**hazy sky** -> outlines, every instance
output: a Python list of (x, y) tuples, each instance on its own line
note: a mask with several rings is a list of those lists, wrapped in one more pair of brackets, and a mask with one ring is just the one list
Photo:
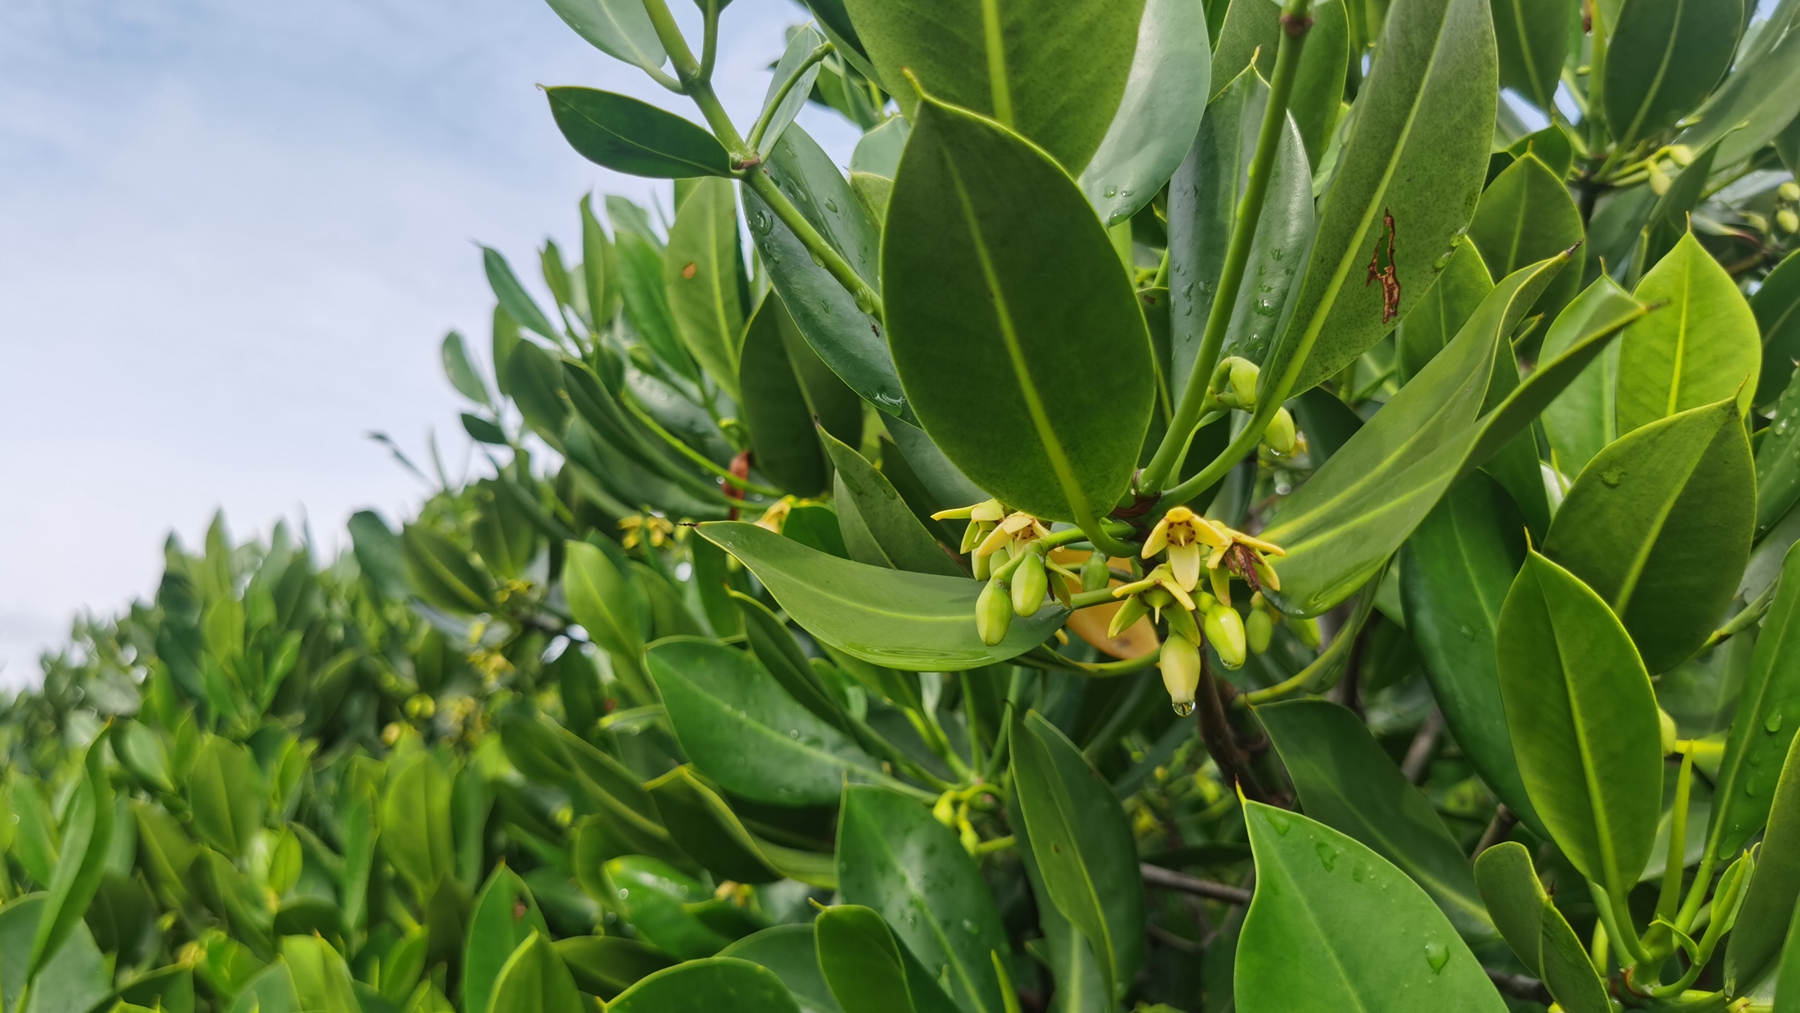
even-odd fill
[[(153, 591), (170, 529), (193, 545), (221, 506), (236, 536), (268, 531), (276, 520), (308, 521), (327, 551), (345, 543), (341, 525), (352, 511), (373, 505), (392, 519), (410, 513), (426, 491), (365, 434), (385, 430), (419, 461), (434, 430), (453, 474), (467, 466), (468, 446), (436, 357), (443, 332), (458, 327), (485, 351), (490, 301), (474, 240), (501, 248), (532, 284), (535, 247), (548, 235), (578, 249), (574, 204), (589, 188), (647, 200), (662, 188), (587, 164), (561, 141), (536, 84), (581, 84), (628, 92), (697, 119), (690, 105), (586, 45), (539, 0), (306, 0), (276, 4), (221, 0), (10, 0), (0, 10), (0, 563), (0, 686), (37, 678), (37, 653), (63, 640), (70, 618), (83, 610), (108, 614)], [(727, 10), (717, 78), (725, 105), (743, 125), (755, 117), (786, 27), (806, 17), (790, 0), (738, 0)], [(800, 120), (843, 162), (856, 130), (815, 107)]]

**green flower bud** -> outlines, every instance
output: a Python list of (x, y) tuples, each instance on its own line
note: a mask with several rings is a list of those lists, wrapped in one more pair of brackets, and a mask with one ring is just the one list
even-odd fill
[(1083, 592), (1089, 592), (1102, 589), (1108, 586), (1111, 576), (1105, 554), (1097, 551), (1090, 554), (1080, 571)]
[(949, 827), (955, 823), (956, 804), (952, 792), (945, 792), (938, 800), (934, 806), (932, 812), (933, 817), (944, 826)]
[(1156, 586), (1147, 590), (1140, 596), (1149, 607), (1159, 611), (1175, 601), (1172, 594), (1160, 586)]
[(1198, 645), (1201, 638), (1200, 630), (1192, 613), (1184, 608), (1171, 608), (1164, 611), (1164, 617), (1167, 621), (1170, 635), (1182, 637)]
[(1317, 650), (1321, 643), (1321, 634), (1316, 619), (1293, 620), (1294, 630), (1299, 639), (1310, 649)]
[(1195, 693), (1200, 679), (1201, 663), (1198, 647), (1183, 637), (1173, 636), (1165, 640), (1162, 646), (1159, 662), (1163, 680), (1177, 714), (1184, 716), (1193, 712)]
[(1003, 580), (993, 579), (988, 582), (979, 595), (976, 605), (976, 622), (978, 633), (985, 644), (993, 647), (1004, 640), (1014, 614), (1008, 585)]
[(969, 820), (965, 819), (960, 822), (959, 831), (960, 843), (968, 854), (972, 857), (976, 855), (981, 840)]
[(1260, 368), (1254, 363), (1241, 357), (1231, 356), (1219, 362), (1211, 379), (1210, 390), (1215, 400), (1225, 407), (1248, 411), (1253, 410), (1256, 403), (1256, 389)]
[(1679, 736), (1676, 724), (1672, 716), (1667, 712), (1658, 708), (1662, 749), (1664, 756), (1676, 753)]
[(1234, 609), (1221, 605), (1208, 612), (1205, 617), (1204, 629), (1206, 638), (1218, 655), (1221, 662), (1226, 668), (1236, 670), (1244, 664), (1246, 657), (1246, 632), (1242, 619)]
[(1791, 180), (1780, 185), (1777, 192), (1780, 199), (1789, 202), (1800, 202), (1800, 183)]
[(1253, 654), (1261, 655), (1267, 651), (1270, 645), (1273, 629), (1273, 621), (1265, 609), (1253, 609), (1246, 622), (1245, 629), (1248, 647)]
[(1777, 211), (1776, 220), (1781, 230), (1790, 233), (1800, 231), (1800, 216), (1792, 209), (1784, 208)]
[(1679, 166), (1685, 167), (1691, 164), (1696, 156), (1691, 147), (1683, 144), (1672, 145), (1669, 151), (1670, 158)]
[(1264, 433), (1264, 442), (1276, 453), (1284, 456), (1293, 454), (1297, 446), (1295, 424), (1287, 409), (1283, 407), (1277, 411)]
[(1109, 638), (1116, 638), (1125, 630), (1149, 613), (1149, 608), (1140, 596), (1135, 595), (1125, 599), (1123, 604), (1115, 614), (1109, 626), (1108, 633)]
[(1020, 616), (1031, 616), (1038, 610), (1045, 598), (1048, 587), (1043, 555), (1033, 551), (1026, 551), (1022, 561), (1011, 576), (1011, 600), (1014, 611)]

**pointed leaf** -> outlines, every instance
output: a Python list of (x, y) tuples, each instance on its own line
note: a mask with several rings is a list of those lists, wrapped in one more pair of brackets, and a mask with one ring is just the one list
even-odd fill
[[(1597, 361), (1591, 364), (1544, 410), (1543, 421), (1557, 469), (1565, 475), (1577, 475), (1601, 450), (1617, 438), (1616, 402), (1619, 350), (1616, 343), (1606, 349)], [(1597, 313), (1604, 314), (1629, 296), (1609, 277), (1602, 276), (1576, 297), (1546, 332), (1539, 354), (1547, 360), (1561, 355), (1580, 335)]]
[[(1724, 973), (1729, 994), (1740, 995), (1774, 969), (1780, 957), (1786, 928), (1793, 919), (1800, 900), (1800, 748), (1791, 741), (1776, 786), (1772, 792), (1768, 823), (1755, 869), (1726, 948)], [(1769, 739), (1777, 736), (1762, 729)]]
[(857, 451), (820, 429), (820, 437), (834, 465), (837, 480), (847, 495), (838, 497), (840, 513), (850, 503), (876, 545), (885, 564), (897, 569), (961, 577), (963, 571), (912, 512), (887, 479)]
[(1547, 115), (1551, 112), (1570, 37), (1568, 26), (1573, 12), (1570, 0), (1497, 0), (1492, 5), (1499, 61), (1499, 84), (1519, 93)]
[(739, 243), (734, 185), (728, 179), (712, 178), (696, 180), (693, 191), (683, 203), (670, 230), (668, 247), (664, 255), (664, 283), (677, 328), (691, 355), (737, 401), (738, 352), (744, 329), (744, 293), (740, 292), (738, 274)]
[(1533, 867), (1529, 851), (1523, 845), (1509, 841), (1490, 847), (1478, 857), (1474, 870), (1481, 894), (1508, 943), (1525, 964), (1529, 973), (1542, 977), (1560, 1006), (1571, 1013), (1609, 1013), (1612, 1007), (1590, 959), (1572, 928), (1544, 891)]
[(1199, 0), (1146, 0), (1137, 29), (1136, 46), (1123, 95), (1101, 142), (1079, 177), (1081, 187), (1107, 226), (1126, 220), (1151, 201), (1180, 164), (1199, 125), (1210, 93), (1210, 47), (1207, 33), (1205, 5)]
[(735, 1013), (798, 1013), (799, 1008), (793, 996), (772, 971), (754, 963), (731, 956), (689, 961), (654, 973), (642, 979), (607, 1004), (607, 1013), (719, 1013), (724, 1009)]
[(909, 949), (897, 941), (880, 914), (868, 907), (843, 903), (824, 910), (814, 924), (819, 968), (844, 1013), (953, 1013), (957, 1008)]
[(1580, 212), (1563, 181), (1533, 154), (1527, 154), (1513, 161), (1484, 191), (1467, 233), (1492, 275), (1503, 277), (1528, 265), (1575, 247), (1571, 263), (1544, 293), (1532, 311), (1556, 314), (1577, 294), (1582, 276), (1584, 228)]
[(706, 130), (684, 119), (633, 98), (590, 88), (558, 87), (545, 89), (557, 126), (574, 149), (585, 158), (604, 167), (632, 175), (655, 178), (687, 178), (706, 175), (729, 176), (729, 159), (723, 146)]
[(666, 61), (666, 55), (642, 0), (549, 0), (551, 8), (585, 40), (614, 58), (650, 70), (659, 69)]
[(1733, 855), (1770, 820), (1779, 768), (1800, 725), (1800, 551), (1790, 547), (1783, 560), (1781, 582), (1757, 640), (1720, 765), (1713, 779), (1715, 802), (1707, 847), (1716, 858)]
[(1617, 24), (1610, 25), (1602, 93), (1604, 113), (1616, 142), (1624, 149), (1671, 126), (1699, 106), (1729, 66), (1738, 40), (1742, 12), (1673, 0), (1634, 0), (1617, 6)]
[(802, 1013), (843, 1013), (832, 994), (821, 971), (815, 940), (815, 923), (771, 927), (736, 941), (719, 954), (723, 957), (733, 957), (760, 965), (772, 971), (794, 995)]
[(1640, 281), (1633, 295), (1643, 304), (1660, 307), (1630, 328), (1621, 339), (1618, 388), (1618, 429), (1621, 434), (1682, 411), (1733, 397), (1746, 410), (1757, 388), (1761, 352), (1756, 319), (1731, 277), (1690, 233)]

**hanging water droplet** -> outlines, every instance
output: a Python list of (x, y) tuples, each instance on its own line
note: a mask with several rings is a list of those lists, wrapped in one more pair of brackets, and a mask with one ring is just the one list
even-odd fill
[(865, 295), (860, 293), (856, 296), (855, 303), (860, 311), (866, 314), (873, 312), (873, 302)]
[(772, 217), (766, 212), (760, 210), (751, 215), (750, 224), (753, 230), (759, 234), (767, 235), (772, 226)]
[(1195, 709), (1195, 704), (1191, 701), (1172, 701), (1172, 710), (1179, 717), (1186, 717), (1192, 715)]
[(1774, 733), (1779, 732), (1782, 726), (1783, 717), (1780, 711), (1778, 710), (1769, 715), (1764, 724), (1766, 731), (1770, 733)]
[(1332, 871), (1338, 854), (1337, 849), (1324, 841), (1316, 841), (1315, 846), (1315, 851), (1326, 871)]
[(1291, 828), (1291, 824), (1288, 818), (1280, 813), (1272, 810), (1265, 813), (1268, 822), (1276, 831), (1278, 835), (1285, 836)]
[(1110, 199), (1116, 197), (1118, 194), (1118, 188), (1115, 186), (1109, 186), (1104, 189), (1103, 194), (1104, 197)]
[(1439, 974), (1449, 961), (1450, 952), (1447, 947), (1442, 943), (1433, 941), (1426, 944), (1425, 949), (1426, 958), (1433, 972)]
[(1435, 260), (1433, 266), (1435, 270), (1444, 270), (1452, 257), (1453, 251), (1445, 253)]
[(811, 253), (811, 260), (815, 266), (824, 267), (824, 261), (822, 257), (818, 252), (815, 251)]

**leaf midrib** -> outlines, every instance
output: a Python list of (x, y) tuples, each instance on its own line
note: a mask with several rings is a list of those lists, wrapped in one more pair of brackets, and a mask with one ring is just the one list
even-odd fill
[(684, 156), (651, 148), (624, 135), (599, 122), (572, 103), (562, 98), (552, 91), (552, 98), (573, 114), (599, 131), (611, 137), (624, 146), (643, 154), (691, 166), (710, 176), (719, 174), (717, 167), (698, 162)]
[(1601, 872), (1609, 895), (1621, 884), (1604, 800), (1582, 711), (1558, 630), (1555, 610), (1550, 607), (1548, 598), (1543, 593), (1543, 579), (1539, 577), (1539, 595), (1552, 629), (1551, 643), (1557, 655), (1559, 676), (1569, 710), (1582, 770), (1584, 789), (1603, 868)]

